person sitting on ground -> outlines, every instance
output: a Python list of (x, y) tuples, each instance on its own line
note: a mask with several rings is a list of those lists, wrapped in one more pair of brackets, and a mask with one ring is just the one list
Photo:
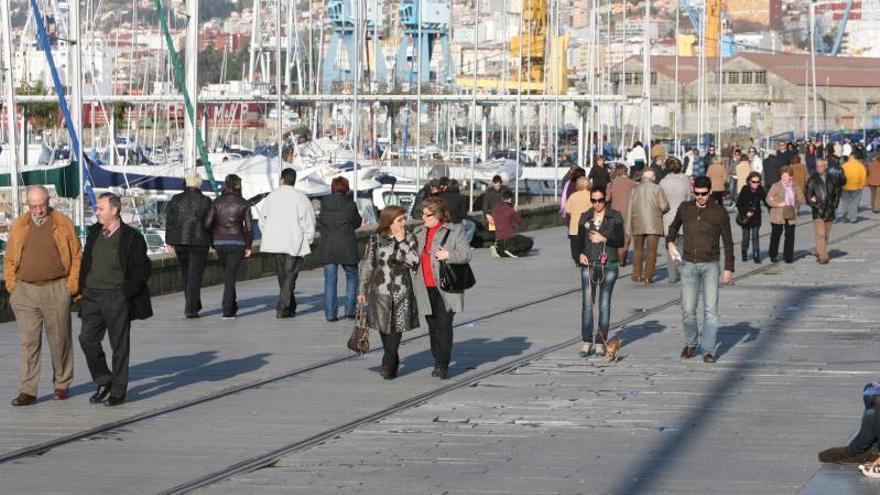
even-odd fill
[(515, 258), (527, 255), (534, 244), (533, 240), (518, 233), (518, 226), (525, 223), (512, 204), (514, 195), (509, 191), (505, 191), (502, 195), (502, 203), (496, 206), (492, 213), (496, 226), (496, 243), (490, 247), (490, 253), (495, 257), (510, 257)]
[(501, 196), (504, 191), (509, 191), (508, 187), (503, 185), (502, 179), (500, 175), (495, 175), (492, 179), (492, 183), (491, 188), (487, 189), (483, 197), (482, 208), (486, 222), (487, 230), (494, 235), (495, 229), (494, 220), (492, 217), (491, 213), (495, 206), (502, 202)]
[(824, 463), (862, 463), (876, 460), (878, 456), (871, 452), (872, 447), (878, 444), (880, 433), (880, 401), (876, 400), (880, 392), (880, 383), (874, 382), (865, 386), (863, 392), (863, 399), (865, 407), (862, 415), (861, 426), (858, 432), (848, 445), (826, 449), (818, 454), (818, 461)]

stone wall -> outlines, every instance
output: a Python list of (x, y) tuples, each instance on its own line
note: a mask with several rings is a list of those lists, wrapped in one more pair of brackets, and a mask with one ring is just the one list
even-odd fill
[[(152, 255), (152, 274), (149, 284), (152, 296), (174, 293), (182, 291), (182, 282), (176, 258), (173, 254)], [(522, 230), (534, 230), (562, 225), (557, 204), (541, 204), (520, 207), (520, 212), (526, 224)], [(259, 253), (259, 241), (255, 242), (252, 256), (243, 262), (238, 280), (249, 280), (276, 275), (275, 262), (271, 255)], [(211, 251), (203, 277), (203, 286), (223, 284), (224, 269), (219, 263), (215, 253)], [(0, 322), (12, 321), (14, 317), (8, 303), (8, 294), (5, 289), (5, 284), (0, 283)], [(362, 252), (367, 240), (375, 229), (360, 229), (357, 233), (360, 252)], [(318, 267), (310, 254), (305, 260), (304, 270)], [(420, 223), (411, 222), (411, 229)], [(474, 214), (473, 218), (480, 218), (481, 214)]]

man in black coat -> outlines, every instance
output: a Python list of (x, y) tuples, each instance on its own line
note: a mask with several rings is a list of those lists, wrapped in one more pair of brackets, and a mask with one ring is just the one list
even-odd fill
[(763, 182), (765, 190), (769, 190), (772, 185), (780, 180), (780, 169), (787, 164), (784, 163), (785, 158), (782, 151), (777, 151), (777, 154), (768, 156), (763, 163)]
[(182, 278), (185, 298), (185, 318), (198, 318), (202, 306), (200, 298), (201, 281), (211, 242), (211, 233), (207, 226), (206, 220), (212, 209), (212, 201), (201, 192), (202, 179), (197, 171), (193, 170), (186, 173), (186, 190), (173, 196), (167, 207), (166, 214), (166, 244), (170, 250), (176, 254)]
[(443, 176), (439, 181), (440, 189), (438, 196), (446, 202), (450, 214), (449, 223), (461, 225), (464, 231), (466, 244), (470, 244), (475, 231), (475, 225), (467, 216), (469, 208), (467, 198), (461, 194), (458, 182)]
[[(152, 310), (149, 289), (147, 285), (151, 272), (151, 266), (144, 237), (136, 230), (122, 222), (120, 217), (121, 201), (114, 193), (104, 193), (99, 197), (96, 212), (99, 222), (89, 229), (83, 255), (80, 273), (80, 285), (82, 296), (80, 311), (82, 326), (79, 338), (93, 381), (99, 387), (89, 400), (93, 404), (104, 402), (108, 406), (114, 406), (124, 403), (128, 382), (130, 332), (131, 320), (151, 318)], [(108, 367), (102, 343), (105, 332), (108, 336), (112, 352), (112, 371)]]

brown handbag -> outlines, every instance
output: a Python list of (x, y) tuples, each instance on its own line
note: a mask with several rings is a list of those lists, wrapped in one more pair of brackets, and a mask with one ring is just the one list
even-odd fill
[(787, 221), (793, 221), (797, 219), (797, 211), (794, 206), (787, 205), (783, 207), (783, 219)]
[(358, 355), (362, 355), (368, 353), (370, 349), (369, 338), (369, 330), (366, 319), (366, 312), (363, 304), (358, 304), (357, 309), (354, 327), (350, 337), (347, 343), (347, 347)]

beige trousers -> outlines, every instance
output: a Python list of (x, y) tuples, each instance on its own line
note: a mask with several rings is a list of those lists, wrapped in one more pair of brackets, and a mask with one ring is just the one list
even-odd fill
[(41, 286), (18, 281), (9, 300), (21, 332), (20, 370), (20, 385), (19, 392), (36, 396), (40, 372), (40, 361), (43, 327), (50, 349), (53, 367), (54, 389), (68, 389), (73, 379), (73, 361), (71, 327), (71, 296), (66, 287), (65, 279), (60, 279)]
[(832, 226), (832, 222), (826, 221), (819, 219), (814, 219), (814, 230), (816, 246), (816, 255), (819, 260), (823, 261), (828, 259), (828, 242)]

